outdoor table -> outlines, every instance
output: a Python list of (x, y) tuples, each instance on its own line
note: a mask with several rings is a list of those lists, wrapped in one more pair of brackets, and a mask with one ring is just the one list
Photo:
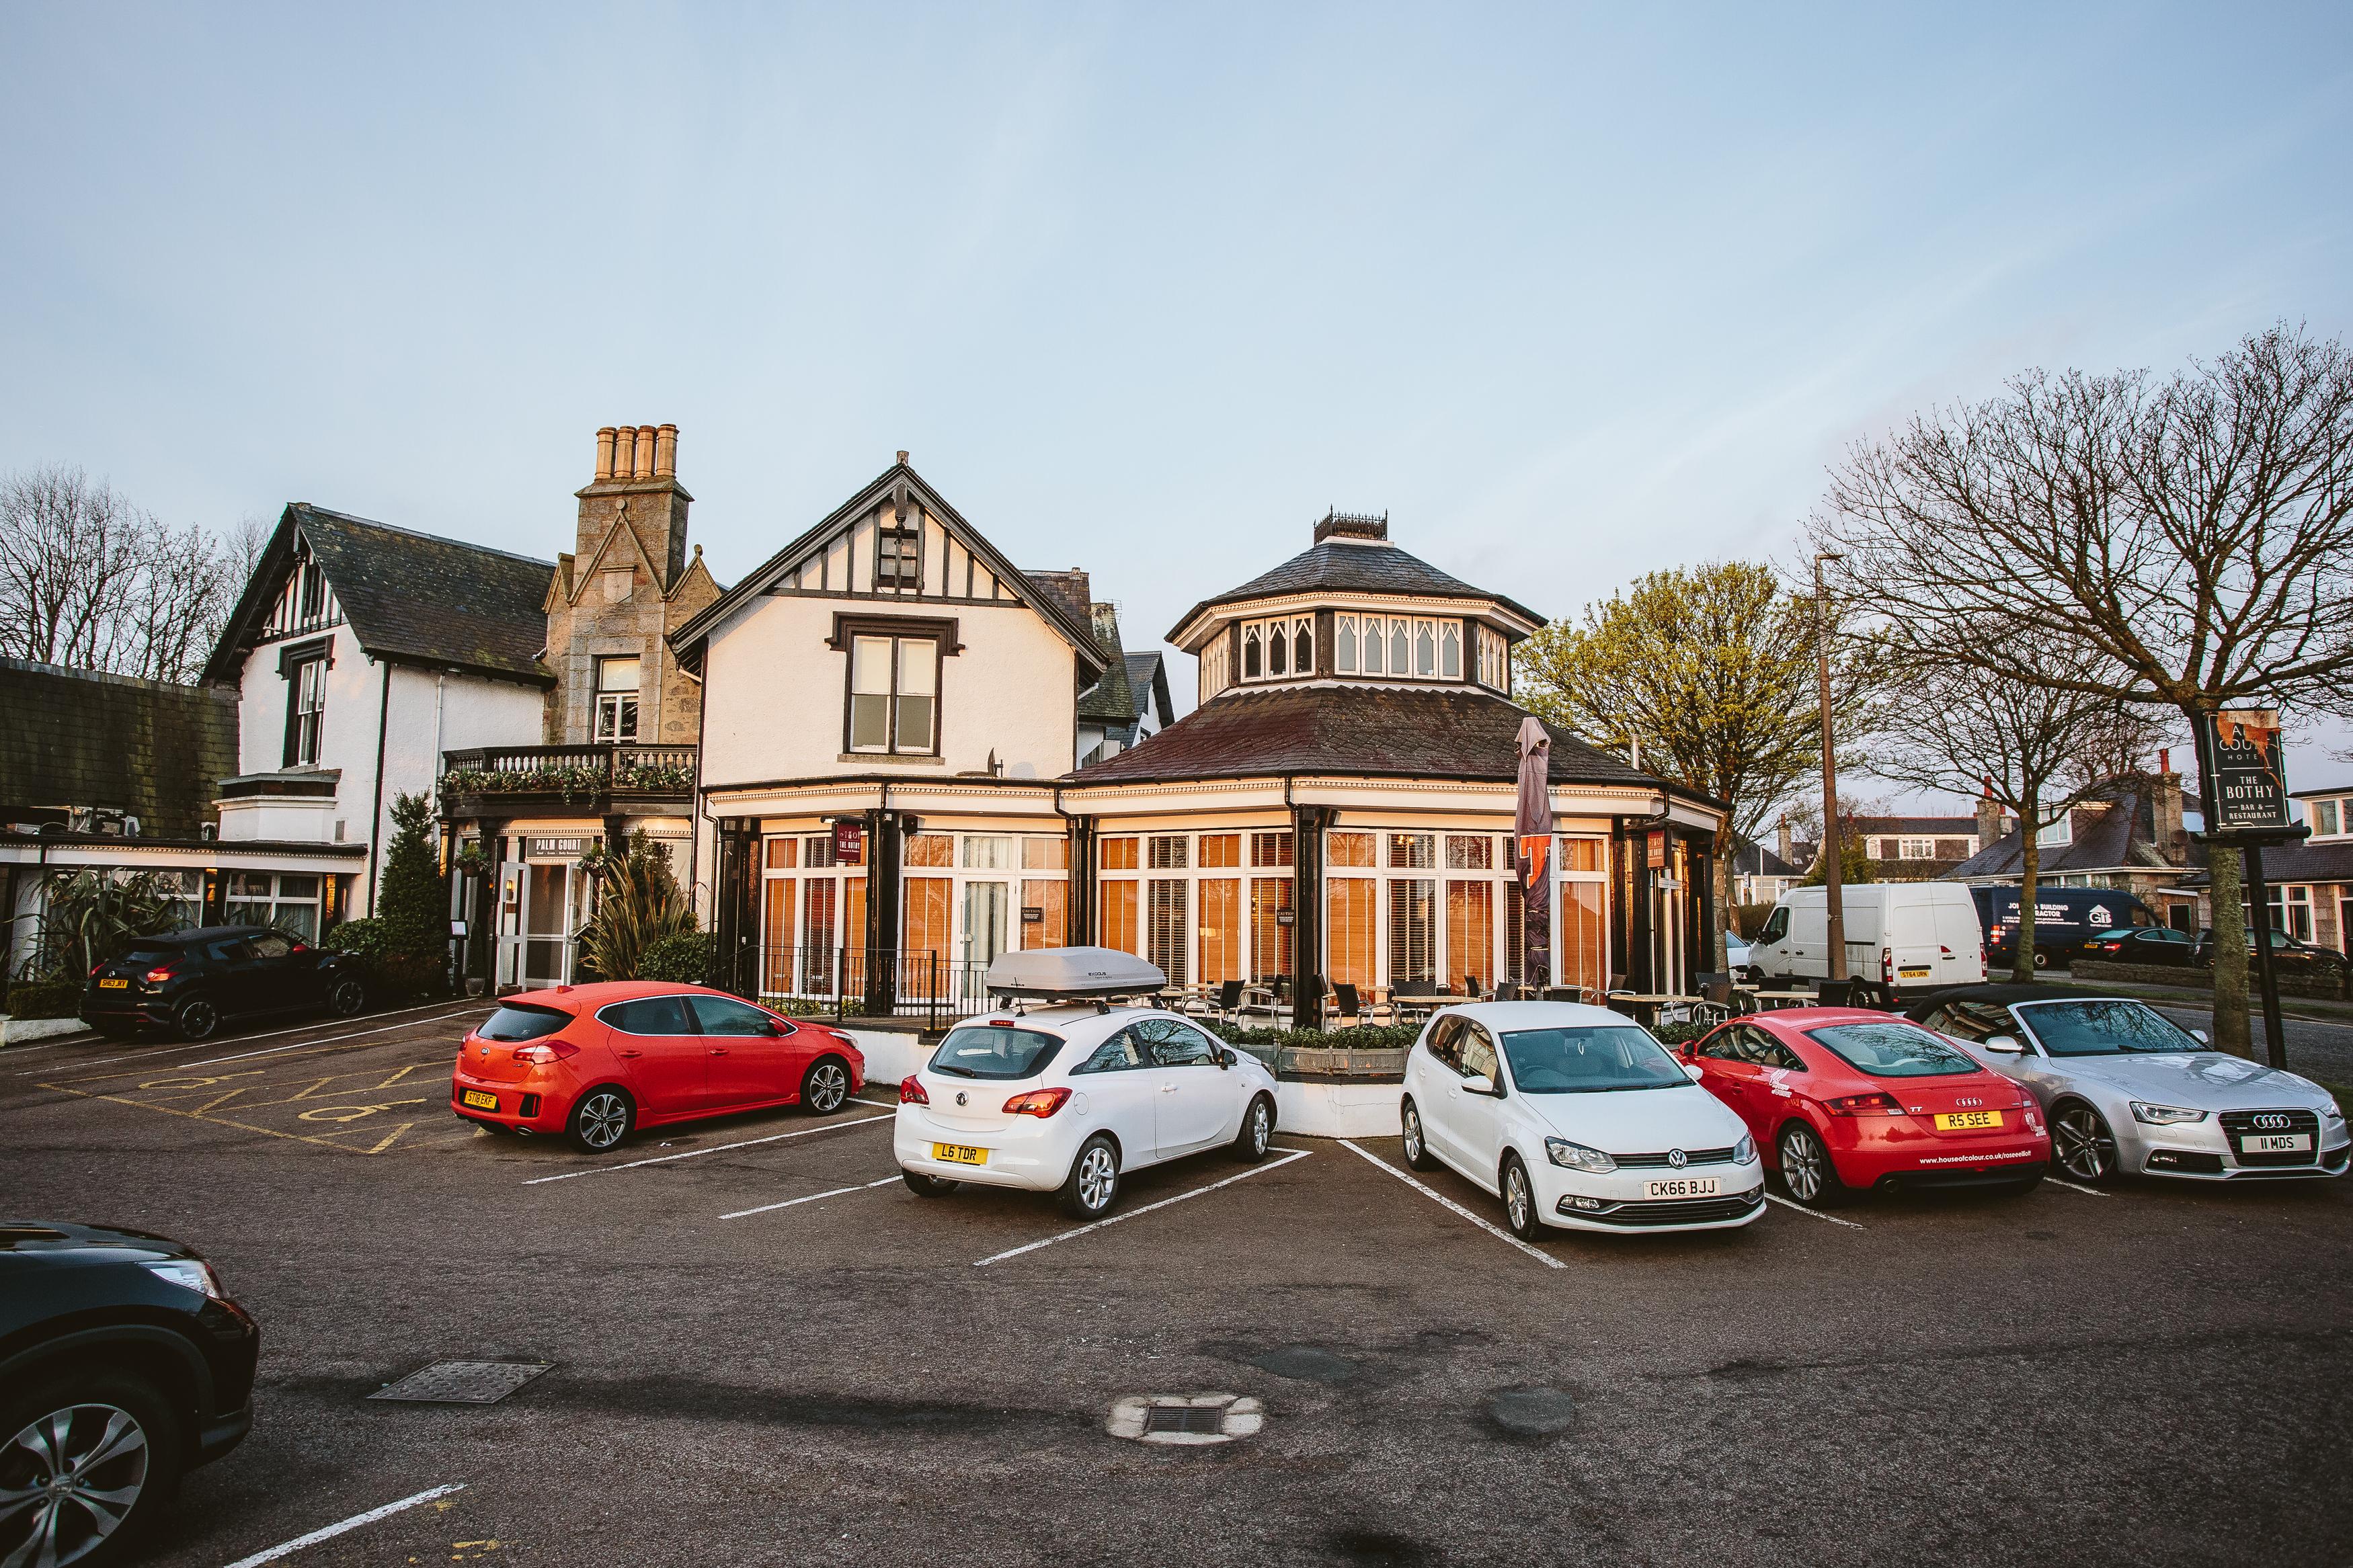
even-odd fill
[(1763, 990), (1745, 988), (1739, 988), (1742, 993), (1776, 1007), (1795, 1004), (1811, 1002), (1816, 998), (1818, 993), (1802, 990)]
[(1604, 999), (1608, 1003), (1627, 1003), (1643, 1010), (1635, 1016), (1638, 1021), (1647, 1025), (1655, 1023), (1659, 1009), (1667, 1005), (1680, 1003), (1687, 1005), (1700, 1001), (1704, 998), (1668, 994), (1641, 994), (1627, 992), (1609, 992)]

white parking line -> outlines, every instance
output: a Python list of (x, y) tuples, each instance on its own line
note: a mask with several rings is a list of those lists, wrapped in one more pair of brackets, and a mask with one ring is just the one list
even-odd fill
[(1063, 1242), (1267, 1173), (1308, 1156), (1310, 1150), (1281, 1150), (1284, 1157), (1207, 1185), (1128, 1211), (977, 1260), (974, 1267), (984, 1267)]
[(1765, 1195), (1768, 1201), (1798, 1213), (1835, 1225), (1852, 1228), (1868, 1228), (1856, 1222), (1841, 1218), (1792, 1202), (1767, 1192)]
[[(108, 1065), (123, 1060), (139, 1059), (169, 1054), (178, 1054), (191, 1047), (187, 1041), (159, 1045), (111, 1058), (75, 1063), (77, 1067)], [(378, 1017), (391, 1017), (400, 1014), (456, 1007), (460, 1012), (470, 1006), (489, 1005), (478, 1003), (467, 1004), (438, 1002), (373, 1016)], [(241, 1043), (317, 1027), (316, 1023), (243, 1037)], [(20, 1072), (18, 1077), (52, 1070), (46, 1067)]]
[(527, 1180), (522, 1184), (541, 1184), (591, 1174), (624, 1170), (758, 1145), (831, 1131), (895, 1120), (894, 1116), (859, 1119), (848, 1121), (834, 1121), (765, 1137), (607, 1165), (594, 1166)]
[(2092, 1187), (2046, 1175), (2045, 1180), (2052, 1184), (2087, 1195), (2104, 1198), (2113, 1197), (2114, 1194)]
[(1401, 1180), (1449, 1210), (1546, 1266), (1555, 1268), (1566, 1268), (1563, 1262), (1451, 1200), (1408, 1173), (1396, 1167), (1350, 1141), (1339, 1140), (1343, 1146), (1358, 1154), (1379, 1169)]
[(175, 1069), (212, 1065), (314, 1047), (438, 1021), (443, 1018), (455, 1018), (475, 1010), (490, 1011), (479, 1005), (465, 1007), (430, 1018), (414, 1019), (399, 1024), (388, 1025), (270, 1047), (173, 1065)]
[(730, 1219), (762, 1214), (821, 1200), (825, 1198), (864, 1191), (900, 1182), (902, 1176), (896, 1173), (867, 1184), (847, 1186), (780, 1202), (720, 1215), (721, 1219)]
[(417, 1505), (465, 1489), (466, 1482), (438, 1486), (357, 1515), (236, 1561), (227, 1568), (256, 1568)]
[(859, 1097), (852, 1097), (853, 1102), (895, 1110), (898, 1101), (877, 1101)]

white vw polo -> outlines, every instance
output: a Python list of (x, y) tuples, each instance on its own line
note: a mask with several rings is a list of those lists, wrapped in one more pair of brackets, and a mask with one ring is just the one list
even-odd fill
[(1086, 1005), (995, 1012), (961, 1024), (947, 1035), (928, 1064), (902, 1082), (892, 1147), (907, 1184), (921, 1196), (944, 1197), (963, 1183), (1059, 1194), (1067, 1211), (1082, 1220), (1099, 1219), (1112, 1208), (1124, 1173), (1210, 1149), (1227, 1146), (1248, 1162), (1264, 1159), (1274, 1130), (1276, 1079), (1257, 1058), (1219, 1042), (1187, 1020), (1157, 1009)]
[(1697, 1083), (1647, 1031), (1620, 1014), (1591, 1005), (1509, 1001), (1452, 1007), (1435, 1014), (1408, 1056), (1401, 1113), (1406, 1159), (1418, 1171), (1443, 1163), (1504, 1201), (1510, 1229), (1524, 1239), (1535, 1240), (1546, 1225), (1609, 1233), (1735, 1228), (1755, 1221), (1765, 1204), (1761, 1163), (1739, 1117)]

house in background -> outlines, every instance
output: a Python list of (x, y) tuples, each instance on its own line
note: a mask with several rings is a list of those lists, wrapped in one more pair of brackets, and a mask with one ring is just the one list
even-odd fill
[(1982, 846), (1978, 819), (1968, 816), (1865, 816), (1852, 818), (1852, 829), (1860, 835), (1868, 858), (1873, 862), (1873, 876), (1882, 880), (1935, 879), (1975, 855)]
[(2273, 926), (2302, 941), (2346, 952), (2353, 927), (2353, 784), (2294, 792), (2290, 795), (2310, 835), (2304, 842), (2268, 847), (2263, 851)]
[(1799, 884), (1806, 874), (1806, 868), (1793, 865), (1774, 850), (1761, 844), (1743, 842), (1736, 851), (1734, 861), (1735, 899), (1737, 904), (1770, 904), (1778, 901), (1790, 888)]
[[(2040, 831), (2040, 881), (2045, 887), (2114, 888), (2135, 893), (2168, 926), (2195, 931), (2205, 923), (2205, 898), (2198, 880), (2204, 855), (2191, 841), (2184, 817), (2184, 786), (2179, 773), (2124, 774), (2099, 787), (2090, 798)], [(2007, 830), (1986, 847), (1944, 874), (1947, 879), (1973, 884), (2015, 886), (2022, 879), (2023, 839), (2015, 818), (2002, 818), (1991, 801), (1979, 807), (1979, 826), (1987, 837), (1998, 827)]]
[(156, 872), (175, 886), (188, 923), (228, 917), (227, 899), (233, 879), (308, 879), (313, 889), (353, 864), (353, 853), (306, 843), (249, 840), (233, 846), (216, 843), (216, 782), (237, 768), (237, 708), (235, 691), (167, 683), (0, 658), (0, 714), (5, 714), (5, 744), (0, 744), (0, 916), (7, 922), (0, 942), (0, 979), (15, 976), (34, 954), (47, 879), (88, 869)]

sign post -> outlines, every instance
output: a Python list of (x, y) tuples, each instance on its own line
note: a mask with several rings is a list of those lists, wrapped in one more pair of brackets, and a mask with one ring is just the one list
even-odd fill
[(2202, 714), (2195, 737), (2200, 755), (2200, 794), (2207, 831), (2199, 837), (2212, 854), (2237, 848), (2242, 856), (2245, 887), (2253, 926), (2253, 950), (2265, 1029), (2268, 1064), (2277, 1069), (2286, 1067), (2284, 1036), (2272, 943), (2269, 893), (2261, 854), (2265, 844), (2292, 842), (2306, 837), (2306, 829), (2290, 824), (2279, 715), (2276, 709), (2226, 709)]

